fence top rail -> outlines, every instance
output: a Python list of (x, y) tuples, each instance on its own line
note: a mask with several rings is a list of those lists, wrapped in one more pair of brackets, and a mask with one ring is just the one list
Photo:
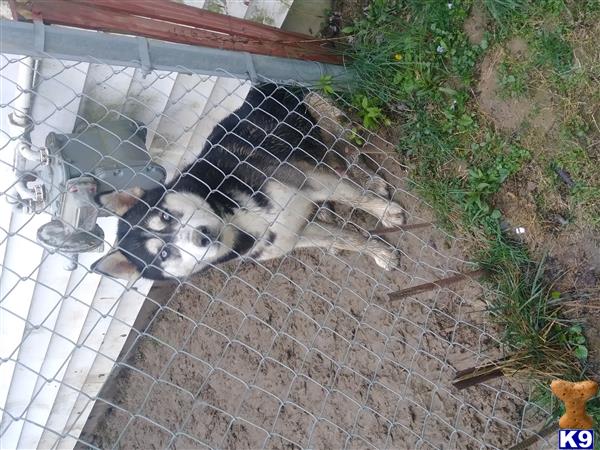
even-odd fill
[(99, 62), (120, 66), (139, 68), (146, 70), (164, 70), (243, 79), (257, 80), (263, 78), (281, 82), (294, 82), (313, 86), (324, 76), (331, 76), (336, 81), (342, 83), (351, 79), (351, 74), (342, 66), (241, 52), (166, 42), (141, 37), (111, 34), (66, 27), (14, 21), (2, 19), (0, 25), (2, 32), (1, 52), (42, 58), (49, 57), (72, 61)]

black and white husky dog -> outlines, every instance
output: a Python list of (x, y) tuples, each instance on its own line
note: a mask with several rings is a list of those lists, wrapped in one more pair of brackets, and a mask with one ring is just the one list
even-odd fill
[(199, 157), (176, 178), (165, 186), (144, 192), (137, 188), (126, 191), (101, 194), (96, 198), (100, 205), (120, 217), (118, 229), (118, 247), (94, 263), (91, 270), (113, 277), (132, 280), (140, 277), (159, 279), (185, 277), (211, 266), (240, 258), (262, 261), (283, 256), (297, 248), (318, 247), (327, 249), (359, 251), (371, 256), (379, 266), (391, 270), (396, 264), (395, 250), (379, 239), (369, 239), (357, 232), (343, 230), (315, 219), (315, 206), (326, 201), (340, 202), (376, 215), (384, 226), (397, 226), (403, 224), (404, 210), (400, 205), (362, 188), (328, 165), (326, 159), (328, 150), (322, 142), (320, 129), (309, 112), (302, 93), (269, 83), (251, 89), (243, 105), (218, 124), (210, 135)]

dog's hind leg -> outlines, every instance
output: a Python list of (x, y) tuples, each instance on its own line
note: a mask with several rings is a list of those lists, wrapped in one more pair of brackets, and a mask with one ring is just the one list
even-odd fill
[(347, 178), (334, 175), (330, 172), (316, 172), (311, 175), (310, 180), (310, 199), (316, 202), (329, 201), (339, 202), (353, 207), (361, 209), (379, 218), (383, 226), (388, 227), (394, 227), (403, 225), (405, 223), (406, 213), (405, 209), (399, 204), (394, 201), (383, 198), (375, 193), (361, 187)]
[(331, 250), (347, 250), (367, 255), (373, 258), (378, 265), (386, 270), (390, 270), (398, 267), (398, 256), (395, 250), (389, 245), (383, 241), (377, 238), (369, 239), (362, 235), (356, 232), (346, 230), (342, 230), (332, 225), (316, 222), (311, 222), (305, 227), (295, 248), (312, 248), (316, 247)]

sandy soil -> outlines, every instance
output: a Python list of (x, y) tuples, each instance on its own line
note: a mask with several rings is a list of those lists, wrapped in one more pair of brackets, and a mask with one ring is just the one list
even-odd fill
[[(319, 251), (298, 251), (288, 257), (261, 265), (253, 263), (231, 265), (202, 274), (184, 285), (157, 286), (150, 294), (151, 300), (132, 343), (108, 381), (81, 437), (82, 441), (101, 448), (217, 448), (429, 448), (452, 449), (507, 448), (538, 427), (542, 413), (526, 405), (524, 389), (512, 380), (499, 379), (458, 392), (451, 384), (455, 371), (500, 355), (495, 331), (486, 320), (483, 289), (476, 280), (398, 300), (390, 300), (387, 293), (470, 269), (462, 259), (461, 242), (432, 227), (388, 235), (388, 240), (400, 249), (402, 257), (400, 270), (385, 273), (367, 257), (354, 253), (332, 255)], [(369, 145), (365, 149), (380, 163), (380, 173), (397, 188), (403, 187), (404, 168), (392, 157)], [(398, 189), (397, 194), (409, 213), (409, 223), (428, 222), (432, 216), (422, 201)], [(371, 228), (374, 219), (354, 213), (352, 220)]]

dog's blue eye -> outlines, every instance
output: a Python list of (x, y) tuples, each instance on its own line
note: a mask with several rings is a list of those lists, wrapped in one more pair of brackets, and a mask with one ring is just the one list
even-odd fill
[(166, 213), (162, 213), (161, 217), (163, 221), (167, 222), (167, 223), (171, 221), (172, 219), (172, 217)]
[(166, 249), (165, 249), (161, 251), (160, 255), (159, 255), (161, 260), (164, 261), (169, 255), (169, 251)]

